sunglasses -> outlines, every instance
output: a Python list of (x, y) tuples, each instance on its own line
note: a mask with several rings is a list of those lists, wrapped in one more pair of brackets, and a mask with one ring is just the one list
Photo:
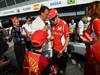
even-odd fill
[(54, 22), (56, 17), (58, 16), (54, 16), (51, 20), (50, 18), (50, 22)]
[(39, 44), (34, 42), (34, 43), (31, 44), (33, 45), (39, 45)]

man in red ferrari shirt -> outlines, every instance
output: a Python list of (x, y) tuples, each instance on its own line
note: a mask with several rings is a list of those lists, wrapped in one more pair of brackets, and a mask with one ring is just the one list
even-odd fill
[[(67, 52), (67, 48), (69, 41), (69, 29), (67, 23), (63, 20), (59, 18), (58, 13), (56, 9), (51, 9), (49, 13), (49, 17), (51, 24), (52, 28), (51, 33), (52, 31), (52, 36), (51, 37), (52, 41), (53, 53), (53, 63), (59, 64), (60, 68), (64, 68), (66, 64), (65, 62), (67, 61), (67, 57), (66, 59), (67, 54), (64, 54)], [(62, 39), (63, 35), (64, 37), (65, 42), (63, 41), (62, 43)]]
[[(23, 66), (22, 74), (20, 75), (49, 75), (48, 69), (49, 65), (49, 60), (42, 55), (43, 48), (42, 50), (42, 48), (47, 39), (48, 33), (42, 30), (37, 30), (37, 31), (33, 33), (31, 39), (32, 37), (31, 41), (32, 43), (32, 47), (35, 48), (31, 51), (26, 52), (24, 61)], [(45, 71), (46, 69), (46, 73)]]

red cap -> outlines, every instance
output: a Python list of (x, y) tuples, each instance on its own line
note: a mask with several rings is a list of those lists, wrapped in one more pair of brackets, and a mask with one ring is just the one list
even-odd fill
[(49, 12), (49, 18), (51, 19), (58, 15), (58, 13), (56, 9), (51, 9)]
[(36, 47), (42, 46), (47, 39), (48, 33), (42, 30), (37, 30), (37, 31), (33, 33), (31, 37), (32, 45)]
[(14, 24), (18, 18), (16, 16), (12, 18), (11, 19)]

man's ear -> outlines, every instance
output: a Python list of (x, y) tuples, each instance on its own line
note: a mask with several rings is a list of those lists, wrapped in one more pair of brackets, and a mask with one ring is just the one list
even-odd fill
[(43, 12), (41, 12), (41, 15), (43, 15)]

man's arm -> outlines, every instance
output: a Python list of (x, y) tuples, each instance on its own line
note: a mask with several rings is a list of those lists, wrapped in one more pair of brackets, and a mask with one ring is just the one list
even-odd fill
[(45, 31), (48, 31), (49, 28), (48, 25), (45, 25), (43, 29), (41, 30)]
[(2, 68), (6, 66), (10, 63), (10, 60), (4, 61), (4, 59), (3, 59), (1, 60), (0, 61), (0, 68)]
[(67, 51), (67, 49), (69, 42), (69, 37), (66, 38), (65, 36), (65, 43), (63, 48), (62, 51)]
[(59, 53), (57, 57), (60, 58), (63, 54), (64, 51), (67, 52), (67, 47), (69, 43), (69, 29), (67, 24), (66, 23), (63, 27), (63, 29), (65, 41), (64, 45), (62, 49)]
[(53, 46), (53, 42), (54, 38), (52, 34), (49, 40), (51, 43), (52, 48)]
[(69, 43), (69, 31), (68, 24), (64, 22), (65, 24), (63, 26), (63, 30), (65, 42), (63, 48), (60, 53), (63, 53), (66, 49), (67, 51), (67, 47)]
[(63, 51), (66, 49), (69, 43), (69, 31), (68, 24), (65, 24), (63, 27), (64, 32), (64, 36), (65, 40), (64, 46), (62, 50)]

